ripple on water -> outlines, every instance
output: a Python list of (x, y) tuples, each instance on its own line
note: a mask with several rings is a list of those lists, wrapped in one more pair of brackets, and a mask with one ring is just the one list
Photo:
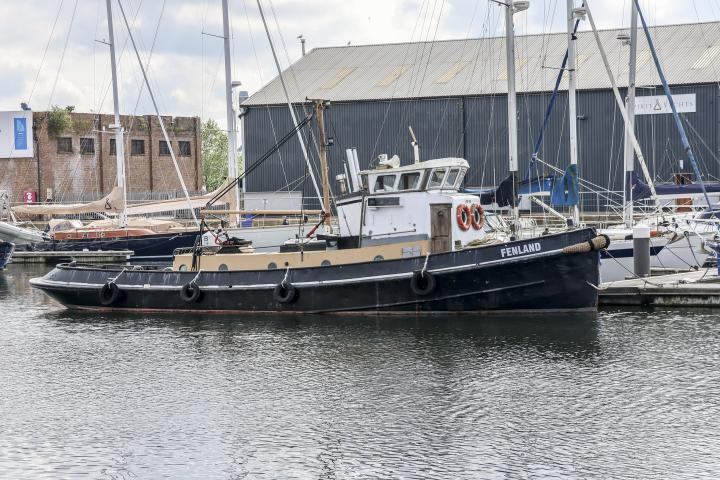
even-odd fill
[(5, 323), (0, 341), (0, 405), (3, 423), (0, 438), (0, 478), (26, 479), (88, 476), (92, 478), (584, 478), (712, 478), (718, 470), (720, 383), (717, 372), (720, 349), (720, 322), (712, 312), (641, 311), (606, 311), (597, 316), (405, 319), (390, 318), (136, 316), (67, 312), (27, 286), (27, 280), (41, 271), (14, 267), (0, 276), (0, 299)]

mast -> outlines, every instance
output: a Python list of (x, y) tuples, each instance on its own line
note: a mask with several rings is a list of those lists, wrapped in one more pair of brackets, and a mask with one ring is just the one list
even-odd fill
[[(635, 131), (635, 105), (636, 83), (637, 41), (637, 10), (633, 1), (631, 8), (630, 49), (629, 69), (628, 76), (627, 109), (628, 123), (627, 130)], [(634, 151), (630, 136), (626, 133), (625, 137), (623, 198), (624, 200), (623, 215), (625, 224), (628, 228), (632, 227), (633, 221), (633, 209), (632, 192), (629, 187), (631, 174), (634, 170)]]
[[(576, 77), (576, 37), (575, 32), (576, 24), (574, 16), (574, 0), (567, 0), (567, 32), (568, 48), (567, 65), (569, 86), (568, 93), (569, 134), (570, 146), (570, 161), (571, 165), (577, 165), (578, 161), (577, 132), (577, 107), (576, 86), (577, 82)], [(573, 225), (578, 226), (580, 221), (578, 205), (573, 205)]]
[(629, 121), (626, 109), (623, 101), (618, 89), (617, 84), (598, 33), (590, 7), (589, 0), (584, 0), (587, 17), (593, 32), (607, 75), (612, 87), (613, 93), (624, 123), (626, 127), (626, 133), (632, 142), (633, 148), (637, 156), (638, 160), (651, 192), (652, 199), (656, 200), (657, 196), (653, 180), (648, 169), (639, 143), (633, 131), (627, 128)]
[[(257, 0), (258, 7), (262, 22), (264, 26), (278, 74), (279, 79), (284, 93), (294, 127), (298, 125), (297, 119), (284, 78), (271, 35), (265, 18), (264, 13), (260, 0)], [(310, 162), (305, 143), (300, 128), (296, 132), (308, 171), (311, 180), (318, 200), (322, 203), (322, 196)]]
[(647, 25), (639, 5), (638, 0), (634, 0), (634, 4), (637, 10), (656, 68), (661, 80), (665, 94), (667, 98), (672, 111), (675, 122), (679, 132), (685, 153), (687, 154), (696, 177), (702, 191), (709, 210), (712, 211), (712, 206), (708, 195), (699, 169), (687, 136), (686, 132), (679, 115), (663, 69), (658, 56)]
[(515, 187), (517, 180), (518, 165), (517, 130), (516, 80), (515, 61), (514, 27), (513, 16), (515, 12), (520, 10), (516, 9), (515, 2), (511, 1), (506, 4), (505, 18), (506, 28), (506, 55), (507, 81), (507, 103), (508, 137), (509, 174), (512, 178), (513, 190), (512, 194), (513, 204), (513, 218), (517, 219), (519, 215), (518, 211)]
[(117, 171), (117, 185), (122, 189), (123, 199), (123, 211), (119, 214), (118, 223), (118, 227), (123, 228), (127, 227), (127, 196), (124, 153), (124, 147), (123, 128), (121, 124), (119, 108), (119, 99), (117, 75), (117, 70), (112, 11), (112, 0), (106, 0), (106, 4), (109, 40), (111, 67), (114, 113), (114, 123), (108, 127), (115, 132), (116, 157)]
[(330, 194), (329, 175), (327, 159), (327, 148), (328, 144), (324, 118), (325, 100), (314, 100), (315, 112), (318, 125), (319, 135), (320, 139), (319, 152), (321, 167), (322, 191), (323, 197), (323, 211), (326, 216), (325, 221), (326, 225), (331, 225), (331, 220), (330, 215), (331, 211), (330, 206)]
[[(230, 39), (229, 14), (228, 0), (222, 0), (224, 53), (225, 79), (226, 109), (226, 113), (228, 137), (228, 177), (234, 179), (238, 177), (237, 164), (237, 138), (236, 117), (233, 102), (233, 84), (231, 76), (231, 62)], [(235, 199), (236, 208), (240, 208), (240, 194), (237, 182), (233, 188), (233, 195)], [(237, 216), (236, 222), (240, 219)]]

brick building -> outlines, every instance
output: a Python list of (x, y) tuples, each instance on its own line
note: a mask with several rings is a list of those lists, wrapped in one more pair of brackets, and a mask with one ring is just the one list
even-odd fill
[[(11, 202), (24, 202), (24, 192), (35, 192), (38, 200), (69, 201), (80, 201), (97, 198), (111, 191), (116, 182), (115, 134), (108, 128), (115, 120), (112, 114), (71, 113), (72, 127), (62, 132), (50, 132), (48, 126), (49, 112), (33, 112), (33, 128), (34, 158), (0, 158), (0, 190), (8, 193)], [(191, 191), (198, 191), (202, 188), (201, 143), (201, 120), (197, 117), (162, 117), (171, 141), (169, 146), (165, 141), (156, 116), (121, 116), (121, 122), (125, 130), (125, 151), (127, 186), (130, 197), (142, 198), (146, 193), (165, 193), (181, 191), (181, 185), (174, 168), (169, 148), (174, 151), (187, 188)]]

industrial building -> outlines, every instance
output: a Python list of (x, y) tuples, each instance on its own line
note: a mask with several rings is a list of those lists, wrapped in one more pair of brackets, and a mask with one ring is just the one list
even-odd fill
[[(332, 104), (326, 113), (327, 129), (334, 142), (329, 151), (331, 178), (343, 172), (345, 149), (356, 146), (362, 168), (366, 168), (380, 154), (399, 155), (403, 165), (414, 161), (408, 127), (413, 129), (420, 145), (422, 159), (450, 156), (466, 157), (472, 168), (465, 185), (479, 187), (497, 185), (508, 173), (505, 41), (503, 37), (430, 42), (315, 48), (283, 73), (290, 96), (300, 119), (313, 109), (308, 99), (326, 99)], [(650, 30), (703, 172), (711, 178), (720, 177), (720, 22), (654, 27)], [(592, 31), (579, 31), (577, 46), (579, 177), (621, 197), (624, 126)], [(524, 177), (567, 46), (566, 33), (516, 37), (516, 63), (520, 171)], [(684, 153), (643, 32), (639, 33), (637, 69), (638, 98), (636, 131), (655, 181), (670, 181), (679, 170)], [(292, 128), (285, 95), (278, 77), (243, 102), (242, 130), (244, 137), (246, 165), (250, 166)], [(306, 172), (299, 143), (293, 138), (247, 179), (247, 191), (302, 189), (306, 197), (314, 196), (310, 181), (298, 182)], [(569, 162), (567, 82), (565, 78), (538, 157), (563, 170)], [(627, 86), (629, 50), (626, 28), (599, 32), (623, 97)], [(585, 188), (582, 197), (584, 210), (607, 209), (611, 201)], [(316, 134), (307, 141), (316, 158)], [(549, 173), (546, 168), (532, 173)]]
[[(108, 127), (115, 122), (113, 115), (63, 111), (55, 112), (36, 112), (25, 110), (14, 112), (0, 112), (0, 196), (12, 203), (28, 203), (37, 201), (66, 202), (95, 200), (110, 192), (116, 183), (116, 148), (114, 134)], [(199, 117), (162, 117), (170, 138), (170, 146), (164, 139), (157, 117), (153, 115), (139, 116), (121, 116), (121, 123), (126, 133), (125, 151), (128, 194), (131, 199), (173, 198), (182, 189), (170, 155), (170, 148), (173, 149), (188, 189), (198, 192), (202, 187), (201, 142), (201, 126)], [(68, 115), (64, 123), (53, 122), (53, 115)]]

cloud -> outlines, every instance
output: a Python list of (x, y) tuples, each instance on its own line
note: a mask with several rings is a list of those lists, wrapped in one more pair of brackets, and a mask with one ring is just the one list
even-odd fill
[[(61, 0), (26, 0), (22, 2), (3, 1), (0, 20), (0, 110), (17, 109), (20, 102), (28, 100), (47, 43), (48, 52), (31, 100), (33, 109), (42, 110), (52, 104), (75, 105), (78, 111), (111, 111), (112, 105), (109, 89), (110, 81), (108, 47), (102, 43), (108, 37), (104, 0), (79, 0), (72, 30), (68, 31), (75, 1), (64, 0), (52, 38), (50, 34)], [(306, 37), (308, 48), (354, 44), (382, 43), (502, 35), (504, 26), (501, 7), (485, 0), (349, 0), (338, 2), (322, 0), (263, 0), (266, 15), (283, 68), (297, 60), (301, 53), (297, 35)], [(157, 31), (150, 69), (151, 81), (163, 114), (211, 117), (224, 124), (224, 73), (222, 32), (221, 0), (121, 0), (133, 26), (142, 59), (146, 63)], [(233, 79), (242, 81), (244, 89), (253, 92), (272, 79), (276, 71), (255, 0), (230, 0), (232, 17)], [(682, 23), (720, 20), (720, 6), (710, 0), (695, 0), (689, 8), (686, 2), (662, 2), (641, 0), (650, 24)], [(134, 112), (142, 81), (119, 10), (114, 2), (116, 43), (120, 57), (119, 70), (122, 112)], [(565, 0), (533, 0), (529, 11), (516, 15), (517, 34), (563, 31), (565, 27)], [(613, 28), (627, 25), (629, 21), (629, 0), (604, 0), (592, 3), (593, 13), (599, 28)], [(140, 97), (137, 114), (153, 113), (146, 89)], [(66, 37), (69, 45), (60, 64)], [(56, 75), (58, 80), (51, 98)]]

